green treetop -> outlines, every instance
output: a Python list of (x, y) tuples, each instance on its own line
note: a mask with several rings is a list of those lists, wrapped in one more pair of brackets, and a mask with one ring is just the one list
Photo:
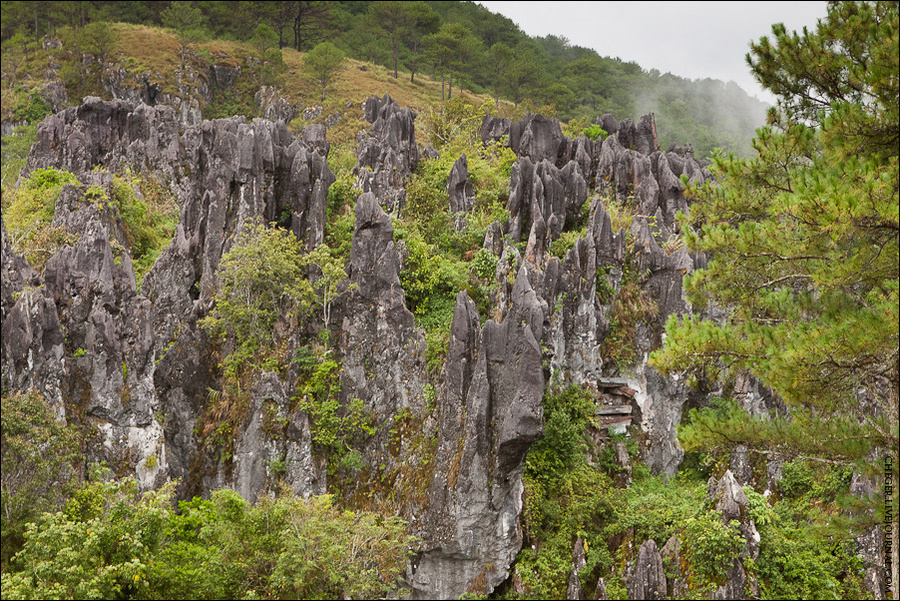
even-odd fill
[(304, 67), (312, 78), (322, 87), (322, 101), (325, 102), (327, 87), (341, 69), (345, 58), (343, 53), (335, 46), (329, 42), (323, 42), (310, 51), (304, 58)]
[(743, 443), (758, 452), (849, 464), (875, 472), (874, 455), (890, 453), (896, 475), (898, 434), (898, 231), (898, 130), (898, 3), (829, 3), (828, 14), (816, 31), (788, 34), (782, 25), (773, 26), (773, 38), (754, 43), (748, 60), (758, 80), (779, 96), (778, 108), (770, 113), (770, 126), (759, 130), (754, 145), (759, 155), (749, 161), (720, 157), (715, 164), (719, 183), (695, 191), (688, 242), (692, 250), (709, 254), (709, 266), (685, 279), (688, 294), (697, 309), (712, 303), (726, 309), (727, 319), (714, 321), (693, 317), (668, 321), (666, 346), (651, 359), (662, 370), (688, 370), (696, 376), (715, 377), (747, 370), (787, 401), (792, 413), (788, 419), (751, 420), (737, 412), (704, 417), (687, 430), (687, 445), (728, 447)]
[(207, 35), (205, 30), (206, 18), (200, 9), (187, 2), (173, 2), (170, 7), (161, 13), (163, 25), (173, 30), (178, 38), (180, 49), (181, 70), (185, 69), (185, 57), (188, 47), (203, 40)]

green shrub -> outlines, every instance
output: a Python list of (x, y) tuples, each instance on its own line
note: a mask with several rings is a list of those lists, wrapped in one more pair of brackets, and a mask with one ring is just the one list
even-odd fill
[(26, 524), (36, 519), (42, 511), (56, 511), (72, 492), (77, 481), (77, 473), (74, 466), (78, 459), (78, 436), (75, 427), (61, 425), (45, 399), (34, 390), (27, 393), (3, 395), (0, 413), (0, 437), (2, 453), (2, 506), (0, 510), (0, 519), (2, 535), (2, 566), (5, 571), (12, 555), (23, 547)]
[(812, 489), (814, 476), (813, 471), (807, 463), (800, 460), (785, 463), (782, 467), (782, 478), (778, 483), (778, 489), (785, 497), (794, 498), (799, 498), (806, 494)]
[(606, 528), (606, 535), (611, 536), (619, 535), (632, 530), (635, 542), (653, 539), (662, 545), (685, 524), (687, 520), (694, 517), (703, 510), (707, 502), (706, 495), (706, 484), (702, 481), (690, 479), (681, 474), (672, 479), (639, 474), (641, 470), (635, 469), (634, 482), (624, 491), (622, 503), (617, 506), (616, 517)]
[(590, 392), (578, 386), (570, 386), (561, 390), (552, 389), (543, 397), (545, 438), (533, 444), (529, 450), (525, 467), (525, 525), (526, 543), (530, 541), (534, 548), (526, 544), (517, 558), (516, 569), (529, 596), (537, 598), (564, 598), (568, 574), (571, 569), (572, 548), (577, 538), (581, 537), (587, 548), (587, 565), (581, 574), (585, 583), (610, 570), (614, 564), (603, 536), (602, 525), (612, 519), (619, 494), (612, 486), (608, 477), (588, 463), (590, 443), (587, 434), (596, 404)]
[[(816, 504), (825, 506), (816, 507), (801, 499), (785, 498), (776, 502), (756, 492), (749, 487), (743, 487), (750, 501), (749, 510), (760, 534), (760, 555), (750, 566), (760, 584), (760, 598), (765, 599), (860, 599), (869, 598), (863, 583), (864, 569), (861, 558), (857, 556), (854, 539), (854, 523), (847, 523), (825, 497), (817, 497)], [(818, 478), (825, 481), (843, 483), (845, 469), (837, 466), (822, 466)]]
[(52, 113), (52, 108), (49, 103), (45, 100), (38, 89), (34, 89), (26, 94), (20, 95), (17, 103), (13, 109), (13, 115), (17, 121), (24, 121), (30, 124), (40, 123), (48, 115)]
[(607, 138), (608, 134), (601, 126), (596, 124), (592, 124), (585, 128), (583, 133), (587, 137), (595, 141), (599, 138), (604, 141)]
[(2, 208), (5, 214), (8, 201), (7, 191), (15, 184), (21, 170), (25, 166), (29, 152), (36, 139), (37, 123), (15, 127), (11, 135), (3, 136), (2, 141), (2, 181), (3, 193)]
[(4, 596), (16, 598), (57, 598), (61, 599), (116, 598), (138, 598), (146, 596), (149, 589), (147, 570), (154, 554), (160, 546), (165, 525), (170, 515), (169, 507), (175, 484), (171, 483), (158, 491), (139, 494), (134, 479), (126, 479), (121, 482), (96, 480), (86, 486), (67, 504), (65, 512), (46, 513), (27, 528), (25, 548), (15, 557), (16, 571), (2, 574)]
[[(37, 246), (36, 241), (46, 242), (47, 231), (50, 227), (55, 212), (56, 202), (64, 184), (79, 184), (77, 178), (71, 173), (52, 168), (36, 169), (23, 181), (19, 187), (11, 191), (4, 191), (4, 200), (3, 221), (13, 247), (20, 253), (25, 253), (30, 262), (34, 259), (33, 253), (46, 254), (43, 244)], [(50, 257), (42, 256), (43, 261)]]
[(474, 274), (484, 282), (492, 282), (496, 273), (496, 268), (499, 258), (493, 253), (482, 247), (474, 256), (471, 266)]
[(341, 387), (340, 380), (341, 367), (339, 363), (318, 353), (304, 349), (299, 352), (295, 361), (301, 368), (296, 399), (299, 407), (310, 416), (313, 440), (319, 450), (328, 456), (328, 471), (332, 476), (341, 470), (353, 473), (362, 467), (361, 454), (354, 448), (376, 433), (375, 427), (363, 401), (355, 398), (342, 405), (340, 398)]
[(133, 480), (96, 481), (84, 488), (67, 512), (47, 513), (28, 529), (27, 543), (16, 559), (16, 571), (2, 574), (3, 598), (121, 599), (306, 598), (382, 597), (403, 590), (402, 578), (413, 539), (406, 534), (404, 521), (364, 511), (341, 511), (333, 507), (330, 496), (316, 497), (306, 500), (289, 495), (263, 498), (253, 506), (232, 490), (213, 490), (210, 500), (181, 501), (177, 513), (173, 508), (174, 481), (157, 491), (140, 494)]
[(246, 223), (231, 249), (222, 256), (217, 272), (221, 285), (216, 294), (216, 305), (212, 311), (200, 324), (216, 338), (234, 337), (235, 349), (223, 362), (227, 375), (236, 376), (245, 364), (264, 357), (257, 355), (258, 350), (271, 346), (274, 325), (281, 314), (302, 316), (312, 308), (315, 300), (313, 289), (306, 276), (308, 262), (301, 243), (290, 232), (276, 228), (268, 228), (258, 223)]
[(738, 528), (738, 523), (734, 521), (727, 525), (723, 523), (721, 514), (713, 509), (689, 518), (685, 521), (680, 534), (683, 552), (692, 572), (706, 581), (718, 584), (724, 583), (728, 571), (746, 543)]

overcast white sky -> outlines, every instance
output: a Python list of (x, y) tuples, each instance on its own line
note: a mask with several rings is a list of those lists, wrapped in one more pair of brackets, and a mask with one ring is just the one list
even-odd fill
[(774, 103), (774, 97), (759, 86), (751, 75), (745, 61), (750, 42), (771, 33), (771, 24), (782, 22), (790, 30), (815, 29), (817, 20), (827, 14), (825, 1), (683, 2), (580, 2), (573, 1), (527, 2), (480, 1), (489, 10), (511, 18), (527, 35), (543, 37), (549, 34), (566, 37), (571, 44), (594, 49), (602, 56), (616, 57), (637, 63), (646, 70), (655, 69), (691, 79), (712, 78), (735, 82), (749, 94), (769, 103)]

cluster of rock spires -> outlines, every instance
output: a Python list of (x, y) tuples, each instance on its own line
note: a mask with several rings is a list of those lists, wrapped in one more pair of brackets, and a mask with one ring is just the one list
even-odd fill
[[(364, 443), (364, 463), (389, 475), (396, 490), (420, 486), (423, 494), (404, 497), (400, 509), (422, 543), (407, 575), (414, 598), (454, 598), (466, 593), (489, 593), (506, 580), (522, 544), (522, 476), (528, 447), (543, 436), (541, 400), (552, 374), (595, 390), (600, 405), (621, 406), (641, 431), (641, 457), (654, 473), (673, 475), (683, 457), (674, 432), (692, 392), (676, 376), (665, 378), (646, 364), (646, 355), (658, 346), (665, 318), (692, 310), (682, 296), (682, 277), (704, 261), (667, 241), (673, 232), (675, 211), (687, 209), (680, 177), (703, 182), (710, 175), (686, 147), (659, 151), (651, 116), (619, 123), (607, 115), (600, 120), (608, 139), (565, 138), (557, 121), (530, 114), (520, 122), (486, 117), (481, 139), (506, 141), (517, 156), (510, 181), (509, 222), (492, 224), (483, 246), (498, 257), (493, 313), (483, 326), (475, 304), (464, 291), (457, 296), (448, 351), (432, 407), (428, 406), (425, 335), (406, 306), (390, 215), (404, 205), (404, 186), (424, 151), (415, 140), (414, 113), (388, 97), (368, 99), (363, 108), (371, 130), (359, 140), (357, 171), (361, 188), (347, 273), (351, 285), (329, 323), (342, 361), (342, 400), (361, 399), (372, 413), (377, 433)], [(310, 250), (323, 241), (327, 190), (335, 179), (326, 162), (325, 126), (309, 126), (295, 137), (281, 121), (226, 119), (189, 124), (170, 106), (89, 99), (42, 122), (25, 171), (51, 166), (73, 172), (84, 185), (63, 187), (53, 221), (78, 239), (51, 258), (41, 276), (14, 252), (2, 229), (2, 365), (5, 390), (39, 389), (63, 421), (74, 411), (97, 432), (88, 459), (105, 461), (137, 476), (145, 489), (179, 477), (182, 495), (202, 494), (227, 485), (251, 501), (267, 487), (273, 460), (284, 460), (284, 479), (295, 493), (306, 497), (326, 492), (326, 465), (313, 449), (309, 419), (300, 409), (291, 410), (298, 368), (257, 374), (251, 384), (249, 409), (236, 434), (231, 461), (203, 447), (198, 433), (209, 399), (222, 391), (218, 362), (224, 352), (198, 324), (213, 306), (219, 260), (248, 222), (281, 220)], [(173, 192), (182, 212), (172, 241), (138, 288), (119, 215), (85, 197), (88, 184), (109, 187), (113, 173), (127, 169), (157, 177)], [(634, 345), (643, 359), (631, 370), (612, 378), (599, 350), (609, 331), (610, 306), (597, 297), (598, 277), (616, 291), (629, 257), (640, 276), (642, 291), (659, 309), (639, 326)], [(678, 558), (679, 542), (675, 537), (658, 550), (656, 540), (642, 543), (625, 575), (630, 598), (664, 598), (684, 591), (684, 581), (662, 570), (662, 556)], [(742, 557), (755, 557), (758, 535), (744, 508), (748, 502), (731, 470), (709, 490), (724, 520), (737, 519), (748, 547)], [(463, 155), (449, 173), (448, 202), (454, 213), (472, 210), (474, 194)], [(619, 202), (632, 195), (639, 212), (629, 229), (635, 246), (626, 254), (626, 231), (614, 231), (603, 199), (610, 195)], [(549, 254), (549, 245), (584, 212), (590, 206), (586, 232), (561, 260)], [(433, 462), (424, 461), (411, 436), (394, 435), (409, 425), (435, 434)], [(738, 559), (716, 598), (741, 597), (748, 576)], [(742, 403), (760, 410), (777, 402), (753, 382), (746, 382)], [(586, 554), (580, 540), (573, 551), (572, 599), (583, 595), (576, 573)], [(293, 354), (306, 330), (299, 324), (280, 324)], [(272, 436), (263, 423), (272, 411), (287, 424), (283, 436)], [(524, 254), (514, 245), (527, 239)]]

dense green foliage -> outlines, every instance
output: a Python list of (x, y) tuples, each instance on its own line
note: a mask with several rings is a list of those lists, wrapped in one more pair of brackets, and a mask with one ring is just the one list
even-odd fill
[(753, 46), (750, 62), (760, 81), (782, 96), (770, 127), (760, 130), (754, 144), (760, 155), (748, 161), (722, 157), (715, 164), (720, 184), (694, 191), (689, 246), (712, 256), (708, 267), (689, 276), (686, 288), (695, 307), (714, 302), (729, 309), (729, 319), (723, 323), (694, 318), (669, 320), (666, 348), (652, 359), (661, 369), (688, 369), (697, 377), (716, 377), (746, 369), (779, 394), (791, 407), (791, 418), (766, 422), (746, 418), (736, 409), (695, 421), (695, 432), (701, 427), (710, 446), (744, 444), (760, 452), (827, 458), (834, 461), (861, 464), (871, 462), (873, 451), (886, 450), (895, 455), (898, 444), (898, 276), (900, 272), (898, 169), (898, 9), (895, 3), (834, 3), (817, 31), (788, 35), (782, 26), (773, 27), (774, 43), (765, 38)]
[[(83, 87), (98, 75), (81, 64), (79, 48), (98, 56), (105, 69), (113, 30), (92, 31), (90, 36), (68, 34), (70, 26), (79, 31), (86, 25), (114, 18), (118, 21), (168, 27), (177, 35), (180, 67), (184, 72), (187, 53), (204, 37), (251, 42), (262, 62), (247, 63), (248, 72), (260, 72), (267, 84), (278, 69), (267, 58), (269, 48), (291, 45), (299, 51), (309, 51), (326, 42), (349, 57), (386, 65), (397, 78), (399, 70), (409, 71), (412, 84), (417, 73), (425, 73), (442, 82), (442, 99), (451, 99), (460, 88), (495, 97), (495, 110), (499, 110), (501, 97), (518, 107), (523, 102), (533, 107), (554, 107), (560, 119), (590, 122), (607, 111), (620, 119), (654, 111), (663, 145), (692, 143), (699, 156), (708, 156), (717, 147), (749, 156), (753, 130), (764, 122), (764, 105), (731, 84), (713, 80), (695, 81), (643, 69), (636, 64), (597, 55), (595, 51), (573, 45), (561, 37), (530, 38), (507, 18), (490, 12), (475, 3), (417, 2), (265, 2), (209, 1), (194, 3), (96, 1), (75, 3), (5, 2), (0, 38), (12, 52), (4, 51), (4, 61), (17, 66), (9, 70), (12, 85), (17, 85), (17, 75), (40, 51), (35, 41), (45, 34), (65, 38), (65, 47), (56, 53), (65, 57), (62, 76), (72, 98), (82, 98), (88, 90)], [(252, 105), (239, 110), (253, 112)]]
[(79, 490), (60, 512), (43, 514), (27, 531), (25, 546), (13, 561), (13, 571), (3, 573), (3, 598), (111, 599), (146, 598), (154, 599), (285, 598), (319, 599), (382, 596), (398, 590), (412, 539), (404, 533), (405, 524), (397, 518), (386, 518), (369, 513), (341, 511), (333, 507), (329, 496), (305, 500), (288, 495), (262, 499), (252, 506), (232, 490), (213, 491), (210, 500), (181, 501), (176, 512), (173, 507), (174, 482), (154, 491), (139, 494), (134, 480), (106, 481), (99, 479)]
[[(725, 524), (708, 495), (706, 480), (710, 471), (685, 470), (670, 480), (649, 475), (647, 468), (635, 460), (637, 443), (630, 437), (600, 435), (592, 424), (594, 400), (590, 389), (571, 386), (561, 389), (552, 387), (543, 400), (545, 437), (531, 447), (525, 464), (525, 542), (513, 568), (525, 595), (507, 591), (503, 598), (565, 598), (574, 545), (580, 539), (586, 551), (586, 567), (579, 573), (584, 591), (592, 591), (599, 577), (605, 580), (609, 599), (627, 599), (621, 575), (625, 565), (634, 562), (639, 545), (652, 538), (660, 549), (674, 535), (680, 542), (680, 565), (665, 565), (670, 577), (677, 571), (689, 598), (704, 598), (723, 582), (746, 544), (735, 523)], [(742, 559), (751, 578), (757, 579), (762, 599), (843, 598), (868, 598), (845, 509), (850, 506), (850, 470), (826, 464), (786, 463), (774, 497), (766, 497), (745, 486), (750, 513), (760, 534), (760, 554), (757, 560)], [(613, 483), (624, 471), (615, 459), (614, 444), (623, 442), (632, 458), (633, 480), (627, 485)]]
[(0, 508), (0, 530), (2, 534), (2, 552), (0, 559), (5, 572), (12, 556), (23, 544), (26, 525), (34, 520), (44, 511), (55, 511), (59, 508), (77, 481), (75, 465), (78, 461), (77, 434), (74, 428), (59, 423), (44, 398), (34, 391), (23, 394), (3, 395), (0, 413), (0, 450), (2, 457), (2, 504)]
[(310, 77), (321, 87), (322, 93), (322, 101), (325, 101), (328, 84), (341, 69), (344, 58), (343, 53), (330, 42), (323, 42), (311, 50), (304, 58), (304, 66), (309, 72)]
[(232, 336), (234, 347), (223, 364), (228, 374), (235, 375), (249, 363), (259, 358), (258, 352), (270, 344), (276, 321), (282, 316), (298, 318), (307, 314), (313, 306), (315, 298), (312, 286), (306, 276), (308, 261), (301, 242), (288, 231), (273, 227), (269, 228), (259, 223), (248, 223), (238, 235), (231, 249), (222, 256), (217, 272), (220, 282), (213, 311), (203, 321), (203, 325), (212, 335), (223, 338)]
[(328, 458), (328, 469), (331, 476), (342, 470), (352, 473), (363, 466), (362, 456), (355, 447), (376, 433), (365, 404), (359, 399), (351, 399), (342, 406), (340, 398), (341, 363), (303, 347), (293, 361), (301, 366), (296, 397), (299, 406), (311, 418), (313, 439), (318, 451)]
[[(496, 258), (487, 258), (481, 248), (488, 227), (494, 220), (503, 221), (508, 214), (505, 207), (508, 196), (509, 174), (516, 157), (512, 151), (497, 144), (483, 145), (477, 136), (478, 127), (489, 107), (475, 105), (463, 98), (457, 97), (419, 116), (426, 137), (441, 153), (440, 158), (423, 158), (406, 188), (407, 200), (395, 225), (395, 236), (404, 245), (407, 257), (400, 275), (410, 310), (416, 315), (417, 324), (425, 328), (431, 374), (437, 377), (445, 353), (457, 293), (464, 289), (476, 303), (483, 319), (488, 317)], [(447, 181), (453, 163), (463, 155), (467, 158), (469, 179), (475, 191), (473, 210), (463, 215), (450, 213), (447, 197)]]

